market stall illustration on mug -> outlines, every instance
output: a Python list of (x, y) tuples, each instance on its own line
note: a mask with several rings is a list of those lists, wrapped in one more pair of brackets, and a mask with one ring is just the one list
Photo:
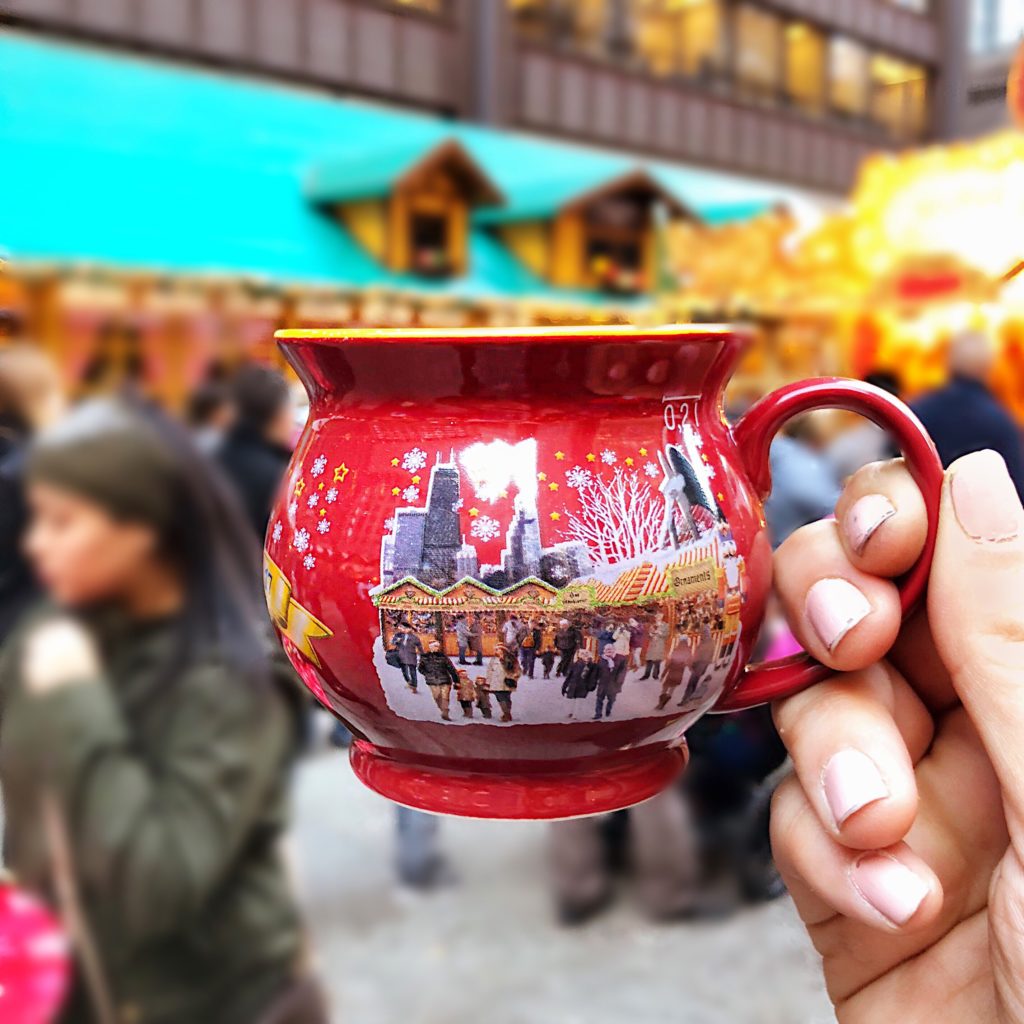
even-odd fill
[(583, 452), (541, 450), (537, 440), (476, 442), (457, 450), (429, 453), (417, 446), (392, 458), (399, 504), (386, 524), (381, 544), (380, 581), (369, 593), (381, 619), (373, 659), (390, 708), (404, 718), (453, 723), (528, 724), (683, 714), (713, 704), (735, 659), (745, 590), (745, 568), (715, 494), (712, 467), (702, 458), (700, 434), (688, 424), (671, 445), (631, 441)]

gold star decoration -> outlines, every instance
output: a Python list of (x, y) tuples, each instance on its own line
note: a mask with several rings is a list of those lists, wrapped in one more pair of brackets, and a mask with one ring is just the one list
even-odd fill
[(586, 461), (591, 463), (596, 461), (596, 456), (593, 452), (586, 454)]
[(547, 480), (547, 473), (541, 472), (536, 475), (539, 481), (543, 482)]
[(648, 454), (648, 449), (645, 447), (641, 447), (639, 450), (639, 455), (645, 458)]
[(297, 497), (301, 497), (305, 489), (306, 484), (304, 480), (300, 480), (296, 485), (294, 489), (294, 495)]
[(703, 462), (708, 463), (709, 459), (706, 453), (701, 453), (701, 458)]
[(401, 493), (400, 488), (396, 487), (393, 487), (391, 492), (393, 496), (397, 496)]
[(716, 496), (719, 502), (721, 502), (725, 500), (725, 496), (722, 492), (718, 492)]
[(334, 469), (333, 482), (342, 484), (350, 471), (346, 464), (342, 463)]
[(558, 521), (562, 518), (559, 512), (553, 512), (549, 514), (552, 521)]
[(418, 475), (414, 475), (411, 479), (412, 483), (415, 484), (419, 484), (421, 481), (421, 477)]
[(325, 484), (322, 480), (318, 485), (318, 491), (323, 491), (325, 488)]
[(400, 460), (396, 457), (391, 460), (391, 466), (394, 467), (398, 467), (400, 464)]
[(566, 457), (564, 452), (558, 451), (554, 456), (557, 461), (563, 461)]
[(549, 484), (549, 490), (554, 492), (558, 490), (559, 486), (557, 482), (553, 482)]
[(507, 499), (509, 496), (508, 491), (502, 491), (499, 497), (503, 499)]
[(327, 512), (326, 508), (321, 508), (319, 512), (319, 516), (322, 517), (326, 517), (327, 513)]
[(628, 457), (624, 460), (626, 465), (630, 467), (634, 465), (634, 460), (632, 457)]
[(472, 518), (478, 517), (480, 513), (479, 508), (474, 507), (469, 510), (468, 515)]

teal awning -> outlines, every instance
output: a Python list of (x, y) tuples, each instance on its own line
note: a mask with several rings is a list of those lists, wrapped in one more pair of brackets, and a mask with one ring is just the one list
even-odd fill
[[(552, 288), (538, 279), (482, 227), (473, 227), (470, 274), (442, 282), (389, 273), (305, 193), (311, 167), (352, 196), (379, 188), (415, 160), (454, 138), (482, 177), (507, 196), (510, 209), (539, 208), (539, 189), (560, 195), (551, 182), (564, 182), (565, 194), (586, 190), (635, 169), (635, 160), (613, 153), (480, 127), (258, 80), (201, 70), (6, 31), (0, 32), (0, 140), (3, 186), (0, 196), (0, 248), (15, 258), (82, 262), (170, 271), (246, 275), (278, 282), (358, 287), (380, 286), (467, 297), (532, 297), (608, 304), (607, 296)], [(786, 201), (787, 189), (695, 169), (651, 162), (645, 171), (706, 222), (747, 217)]]

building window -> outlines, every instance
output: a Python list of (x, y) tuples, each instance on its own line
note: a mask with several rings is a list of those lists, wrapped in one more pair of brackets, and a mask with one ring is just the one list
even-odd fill
[(927, 75), (923, 67), (903, 62), (885, 55), (874, 55), (871, 60), (870, 71), (871, 93), (871, 118), (885, 127), (895, 139), (908, 139), (919, 138), (925, 133), (927, 120)]
[(925, 14), (929, 13), (930, 5), (930, 0), (888, 0), (892, 5), (921, 14)]
[(1012, 48), (1024, 35), (1024, 2), (1020, 0), (971, 0), (971, 47), (977, 52), (987, 52)]
[(737, 9), (735, 27), (735, 73), (738, 84), (745, 93), (762, 96), (774, 96), (781, 84), (782, 56), (782, 35), (780, 18), (755, 7), (744, 5)]
[(861, 117), (868, 112), (868, 55), (863, 46), (843, 37), (835, 37), (830, 40), (829, 52), (830, 103), (837, 113), (853, 117)]
[(788, 101), (798, 107), (812, 113), (820, 113), (826, 105), (825, 85), (826, 79), (826, 43), (822, 34), (806, 23), (791, 23), (786, 27), (784, 40), (785, 52), (785, 90)]
[(398, 7), (420, 10), (432, 14), (441, 14), (445, 12), (447, 0), (392, 0)]
[(637, 59), (653, 72), (660, 75), (681, 74), (690, 77), (712, 76), (722, 65), (724, 34), (724, 22), (720, 0), (631, 0), (634, 49)]

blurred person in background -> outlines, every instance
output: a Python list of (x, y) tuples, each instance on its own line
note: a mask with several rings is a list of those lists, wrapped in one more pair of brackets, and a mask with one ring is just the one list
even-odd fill
[(219, 380), (210, 380), (199, 385), (189, 397), (186, 409), (186, 419), (197, 447), (207, 456), (216, 456), (235, 420), (235, 408), (231, 392), (225, 383)]
[(230, 389), (235, 411), (235, 420), (218, 452), (219, 461), (239, 494), (250, 522), (260, 540), (265, 536), (276, 492), (292, 454), (294, 423), (291, 393), (284, 375), (265, 365), (251, 364), (240, 368), (232, 379)]
[[(890, 434), (883, 428), (869, 421), (858, 418), (853, 426), (840, 432), (828, 445), (827, 454), (839, 481), (844, 481), (865, 465), (889, 460), (898, 456), (899, 452)], [(880, 389), (900, 399), (902, 390), (899, 378), (893, 373), (886, 371), (874, 371), (864, 376), (864, 382)]]
[(967, 454), (987, 449), (999, 452), (1020, 495), (1024, 496), (1024, 465), (1019, 428), (1012, 417), (990, 390), (987, 384), (997, 355), (991, 341), (982, 331), (963, 331), (952, 339), (948, 353), (950, 380), (944, 387), (923, 397), (913, 404), (913, 409), (935, 442), (944, 466)]
[(777, 547), (796, 529), (831, 515), (841, 492), (835, 469), (824, 451), (825, 439), (818, 419), (813, 413), (794, 418), (772, 441), (770, 451), (772, 491), (764, 507), (773, 548)]
[(41, 349), (18, 342), (0, 350), (0, 644), (36, 594), (32, 573), (21, 551), (21, 540), (27, 516), (23, 491), (23, 478), (27, 447), (33, 435), (53, 423), (65, 409), (65, 396), (57, 369)]
[(89, 402), (37, 438), (25, 467), (30, 522), (24, 545), (47, 597), (10, 638), (0, 662), (0, 770), (6, 811), (5, 858), (26, 885), (56, 900), (73, 934), (80, 973), (61, 1021), (77, 1024), (104, 1018), (100, 1006), (112, 1006), (117, 1019), (167, 1024), (326, 1024), (326, 1012), (304, 960), (304, 931), (278, 850), (287, 821), (286, 779), (298, 745), (300, 699), (268, 630), (255, 572), (256, 551), (232, 495), (180, 429), (156, 412), (109, 400)]

